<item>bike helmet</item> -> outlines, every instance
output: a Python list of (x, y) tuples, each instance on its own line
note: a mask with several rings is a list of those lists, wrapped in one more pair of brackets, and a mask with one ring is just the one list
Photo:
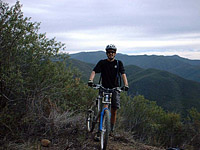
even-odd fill
[(116, 53), (117, 49), (114, 44), (110, 44), (106, 46), (106, 51), (110, 50), (114, 50)]

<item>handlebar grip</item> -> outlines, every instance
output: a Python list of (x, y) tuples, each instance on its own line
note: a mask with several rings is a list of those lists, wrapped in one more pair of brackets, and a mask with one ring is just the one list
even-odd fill
[(124, 91), (128, 91), (129, 87), (127, 86), (123, 86), (121, 89)]

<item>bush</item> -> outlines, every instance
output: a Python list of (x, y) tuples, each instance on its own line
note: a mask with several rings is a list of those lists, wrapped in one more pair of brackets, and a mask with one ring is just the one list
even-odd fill
[(144, 141), (153, 145), (167, 145), (169, 146), (181, 144), (179, 143), (181, 142), (176, 140), (179, 139), (175, 136), (177, 135), (181, 138), (182, 126), (181, 119), (179, 114), (171, 113), (167, 113), (153, 101), (150, 101), (146, 99), (142, 96), (135, 96), (134, 98), (128, 97), (130, 98), (124, 97), (122, 97), (122, 108), (120, 111), (120, 115), (123, 119), (122, 123), (121, 123), (125, 129), (132, 132), (133, 136), (141, 141)]
[(88, 102), (88, 99), (92, 99), (92, 97), (85, 93), (94, 93), (91, 89), (87, 88), (84, 84), (79, 81), (81, 74), (72, 68), (70, 64), (66, 64), (69, 56), (66, 54), (60, 54), (59, 51), (63, 51), (65, 49), (64, 44), (56, 41), (55, 38), (51, 39), (48, 39), (45, 34), (38, 34), (40, 24), (35, 22), (31, 22), (31, 18), (24, 17), (18, 0), (15, 5), (11, 7), (7, 4), (0, 1), (0, 50), (0, 100), (0, 126), (1, 138), (3, 139), (14, 137), (18, 135), (27, 134), (31, 135), (39, 132), (46, 133), (46, 126), (51, 120), (50, 114), (54, 111), (60, 112), (61, 114), (68, 110), (79, 112), (85, 108)]

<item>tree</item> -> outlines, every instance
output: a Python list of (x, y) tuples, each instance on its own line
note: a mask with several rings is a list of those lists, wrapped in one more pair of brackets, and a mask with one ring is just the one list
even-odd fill
[(195, 149), (199, 149), (200, 145), (199, 140), (200, 142), (200, 112), (198, 112), (196, 108), (192, 108), (187, 112), (189, 112), (187, 120), (185, 122), (185, 133), (187, 134), (185, 134), (187, 138), (185, 140), (184, 138), (185, 142), (185, 144), (184, 142), (185, 147), (190, 146), (192, 146), (194, 150)]
[(60, 51), (65, 49), (64, 44), (56, 41), (55, 38), (51, 39), (48, 39), (45, 34), (38, 33), (40, 24), (35, 22), (31, 22), (31, 18), (24, 17), (23, 13), (21, 10), (22, 4), (21, 6), (18, 0), (15, 5), (11, 7), (7, 4), (1, 1), (0, 2), (0, 100), (0, 132), (4, 134), (16, 134), (17, 130), (15, 130), (23, 127), (25, 131), (28, 127), (31, 131), (30, 134), (36, 130), (35, 126), (40, 126), (42, 122), (45, 124), (45, 120), (42, 121), (37, 118), (45, 118), (50, 114), (49, 107), (60, 105), (64, 106), (58, 109), (66, 109), (65, 105), (66, 101), (71, 99), (66, 97), (68, 90), (65, 89), (73, 84), (78, 77), (79, 79), (79, 73), (73, 70), (70, 66), (66, 67), (66, 59), (68, 59), (68, 55), (59, 54)]
[(49, 63), (50, 57), (51, 57), (57, 54), (59, 49), (63, 48), (64, 45), (55, 41), (55, 39), (50, 39), (52, 40), (47, 39), (45, 34), (38, 34), (39, 27), (39, 23), (32, 23), (30, 20), (31, 18), (24, 17), (21, 11), (21, 6), (18, 0), (14, 7), (9, 8), (8, 4), (1, 2), (0, 9), (1, 12), (0, 17), (1, 18), (0, 25), (0, 44), (1, 48), (0, 57), (0, 62), (1, 66), (0, 70), (1, 74), (1, 88), (0, 86), (1, 92), (1, 108), (6, 106), (11, 102), (22, 101), (27, 98), (27, 94), (24, 94), (30, 91), (30, 88), (27, 92), (27, 86), (34, 86), (28, 85), (34, 78), (29, 77), (35, 75), (35, 72), (41, 71), (42, 67), (40, 67), (46, 63)]

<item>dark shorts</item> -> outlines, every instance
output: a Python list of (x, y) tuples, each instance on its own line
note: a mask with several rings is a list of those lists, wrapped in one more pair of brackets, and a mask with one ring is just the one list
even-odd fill
[(120, 92), (116, 91), (115, 90), (112, 94), (112, 100), (111, 103), (112, 101), (111, 106), (113, 108), (119, 109), (120, 107)]
[[(111, 108), (119, 109), (120, 107), (120, 92), (116, 91), (115, 91), (113, 92), (112, 93), (112, 97), (111, 104)], [(102, 95), (103, 91), (99, 91), (99, 94)]]

